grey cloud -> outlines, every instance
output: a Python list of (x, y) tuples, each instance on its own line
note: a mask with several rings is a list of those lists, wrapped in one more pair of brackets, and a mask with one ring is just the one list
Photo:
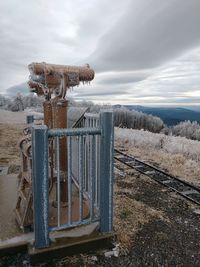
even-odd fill
[(106, 94), (106, 98), (107, 97), (111, 96), (116, 95), (116, 91), (114, 91), (116, 90), (112, 91), (104, 92), (106, 91), (96, 92), (87, 92), (83, 94), (79, 93), (75, 94), (76, 96), (76, 98), (80, 98), (85, 97), (83, 98), (89, 97), (96, 98), (97, 101), (98, 99), (98, 97), (105, 96)]
[[(90, 100), (112, 101), (121, 103), (125, 102), (160, 101), (180, 101), (186, 99), (195, 104), (195, 98), (192, 98), (190, 92), (197, 91), (200, 87), (200, 49), (193, 51), (194, 47), (200, 46), (200, 32), (199, 28), (200, 20), (200, 0), (169, 0), (165, 1), (157, 0), (104, 0), (100, 1), (96, 0), (87, 1), (77, 0), (71, 1), (59, 0), (42, 1), (38, 0), (32, 1), (20, 0), (9, 0), (0, 2), (0, 77), (1, 81), (0, 90), (27, 81), (29, 73), (26, 65), (33, 61), (66, 64), (83, 64), (87, 62), (98, 72), (90, 87), (81, 87), (75, 88), (71, 95), (78, 99), (84, 98)], [(184, 55), (178, 59), (178, 55)], [(196, 96), (196, 102), (200, 100)]]
[(164, 98), (161, 100), (158, 99), (158, 100), (155, 99), (154, 101), (150, 100), (149, 101), (145, 101), (147, 104), (147, 102), (156, 103), (162, 104), (169, 103), (178, 104), (176, 105), (181, 104), (186, 104), (190, 103), (191, 104), (195, 104), (199, 103), (200, 105), (200, 98), (189, 98), (191, 99), (185, 98), (178, 98), (178, 97), (173, 99), (169, 98)]
[(109, 86), (102, 86), (98, 84), (93, 83), (91, 86), (83, 86), (75, 87), (73, 91), (70, 94), (69, 92), (69, 97), (73, 97), (74, 99), (78, 99), (83, 98), (88, 100), (92, 100), (96, 99), (96, 101), (100, 100), (101, 98), (105, 98), (105, 101), (111, 101), (111, 98), (112, 100), (114, 96), (117, 96), (122, 94), (127, 95), (129, 94), (128, 90), (129, 88), (129, 84), (128, 84), (121, 86), (121, 84), (114, 85), (110, 84)]
[[(0, 1), (0, 44), (1, 48), (0, 57), (0, 78), (1, 80), (0, 91), (12, 85), (22, 82), (28, 78), (27, 65), (31, 62), (43, 61), (52, 63), (71, 64), (79, 58), (84, 57), (86, 51), (82, 48), (83, 46), (87, 47), (87, 39), (81, 40), (77, 44), (76, 30), (78, 27), (79, 20), (77, 18), (81, 12), (87, 10), (87, 3), (83, 4), (82, 0), (77, 0), (72, 2), (63, 0), (53, 1), (54, 0), (44, 1), (37, 0), (33, 1), (29, 1), (21, 0), (20, 3), (16, 0)], [(21, 68), (14, 68), (18, 65)]]
[(126, 72), (104, 73), (98, 76), (97, 75), (96, 82), (97, 84), (102, 85), (110, 85), (117, 84), (115, 85), (132, 83), (130, 84), (144, 80), (150, 73), (147, 69), (146, 71), (138, 71)]
[(131, 101), (126, 101), (124, 100), (128, 100), (122, 98), (125, 102), (123, 103), (130, 104), (136, 104), (140, 103), (142, 105), (149, 105), (153, 106), (156, 105), (160, 105), (160, 106), (173, 104), (174, 105), (180, 105), (184, 104), (189, 105), (187, 104), (194, 105), (200, 105), (200, 98), (191, 98), (189, 99), (185, 97), (186, 98), (180, 97), (171, 98), (169, 97), (140, 97), (136, 98), (137, 97), (131, 99)]
[(189, 99), (187, 98), (177, 98), (172, 100), (171, 102), (174, 103), (172, 102), (177, 103), (189, 103), (187, 102), (191, 103), (195, 103), (193, 104), (198, 103), (200, 104), (200, 98), (198, 97), (199, 98), (195, 97), (191, 98), (193, 97), (189, 97)]
[(117, 0), (103, 0), (99, 1), (96, 1), (94, 6), (89, 9), (88, 10), (88, 14), (83, 13), (81, 14), (79, 19), (80, 23), (79, 24), (79, 28), (77, 34), (77, 38), (81, 38), (85, 37), (92, 41), (93, 43), (95, 35), (96, 36), (101, 36), (116, 24), (119, 19), (126, 11), (126, 9), (131, 0), (123, 0), (125, 1)]
[(179, 55), (188, 49), (199, 45), (200, 41), (200, 33), (199, 29), (200, 19), (199, 13), (200, 9), (200, 0), (194, 0), (187, 1), (179, 0), (170, 0), (166, 1), (154, 0), (132, 0), (126, 12), (121, 18), (117, 24), (107, 33), (102, 37), (96, 50), (91, 56), (90, 59), (98, 70), (131, 70), (157, 67), (169, 60)]
[(27, 83), (24, 83), (14, 86), (11, 87), (6, 90), (6, 94), (9, 96), (16, 96), (17, 93), (21, 93), (23, 95), (29, 94), (30, 93)]

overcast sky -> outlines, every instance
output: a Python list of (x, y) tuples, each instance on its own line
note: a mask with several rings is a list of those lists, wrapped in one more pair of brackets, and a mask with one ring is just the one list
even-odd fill
[(68, 95), (78, 100), (82, 99), (110, 103), (158, 105), (166, 104), (173, 105), (181, 105), (200, 104), (200, 0), (86, 0), (75, 0), (71, 1), (63, 0), (8, 0), (0, 2), (0, 92), (5, 93), (7, 88), (27, 82), (29, 73), (26, 65), (32, 62), (42, 62), (64, 64), (82, 64), (89, 63), (96, 72), (95, 79), (90, 86), (84, 86), (75, 87), (73, 92)]

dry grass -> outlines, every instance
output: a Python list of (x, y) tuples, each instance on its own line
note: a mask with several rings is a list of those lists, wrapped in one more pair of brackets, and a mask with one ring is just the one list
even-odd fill
[(20, 165), (20, 159), (18, 143), (19, 140), (22, 135), (22, 131), (25, 125), (21, 124), (13, 125), (4, 124), (0, 124), (0, 165), (3, 166), (10, 166), (12, 171), (12, 172), (16, 172), (13, 170), (16, 170), (16, 166)]
[[(143, 203), (135, 200), (133, 196), (136, 191), (137, 193), (137, 189), (135, 186), (135, 175), (126, 175), (124, 185), (121, 181), (121, 177), (117, 178), (114, 178), (121, 182), (116, 181), (114, 188), (114, 230), (117, 236), (117, 241), (120, 245), (120, 254), (123, 255), (127, 253), (130, 249), (132, 245), (131, 241), (136, 232), (141, 229), (143, 225), (151, 220), (157, 219), (162, 220), (168, 221), (163, 212), (162, 211), (151, 208)], [(142, 179), (142, 177), (139, 178)]]
[(164, 170), (168, 171), (171, 174), (179, 177), (186, 181), (190, 182), (198, 186), (200, 186), (200, 167), (199, 162), (196, 161), (191, 159), (186, 158), (184, 155), (167, 153), (161, 150), (156, 150), (152, 148), (141, 148), (130, 146), (129, 141), (125, 142), (119, 141), (121, 142), (116, 142), (116, 146), (124, 147), (126, 149), (126, 153), (127, 153), (136, 157), (153, 165), (153, 164)]

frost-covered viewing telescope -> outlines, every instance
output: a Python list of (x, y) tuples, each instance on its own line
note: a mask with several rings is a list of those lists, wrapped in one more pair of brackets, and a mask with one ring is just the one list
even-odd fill
[[(28, 84), (31, 92), (35, 92), (39, 96), (45, 95), (45, 99), (43, 103), (44, 123), (49, 129), (67, 129), (68, 127), (67, 123), (68, 111), (68, 101), (66, 98), (66, 93), (68, 89), (78, 86), (81, 82), (86, 84), (93, 80), (95, 75), (94, 70), (90, 68), (89, 64), (82, 66), (68, 66), (52, 64), (48, 64), (43, 62), (44, 63), (32, 63), (28, 66), (30, 73)], [(49, 154), (50, 162), (49, 160), (51, 183), (50, 192), (55, 184), (55, 169), (59, 164), (60, 177), (60, 181), (59, 185), (61, 189), (60, 192), (60, 198), (62, 206), (66, 207), (68, 184), (66, 179), (68, 170), (67, 141), (67, 137), (61, 137), (57, 143), (53, 142), (49, 145)], [(21, 197), (19, 195), (16, 207), (16, 214), (18, 223), (21, 228), (31, 224), (34, 216), (30, 213), (29, 209), (23, 210), (23, 205)], [(31, 146), (31, 141), (25, 135), (20, 142), (20, 148), (23, 153), (23, 164), (22, 169), (26, 169), (28, 165), (29, 172), (31, 172), (31, 165), (29, 157)], [(59, 163), (55, 161), (56, 156), (54, 151), (59, 149)], [(27, 205), (31, 206), (32, 198), (30, 197)], [(21, 184), (25, 183), (23, 179), (27, 178), (24, 174)]]
[(52, 64), (42, 63), (32, 63), (27, 67), (29, 67), (30, 75), (29, 86), (32, 92), (36, 92), (39, 96), (44, 94), (48, 99), (53, 93), (63, 98), (65, 97), (68, 88), (74, 88), (72, 87), (77, 86), (81, 83), (88, 83), (93, 80), (95, 75), (94, 70), (90, 68), (89, 64), (82, 66), (68, 66)]

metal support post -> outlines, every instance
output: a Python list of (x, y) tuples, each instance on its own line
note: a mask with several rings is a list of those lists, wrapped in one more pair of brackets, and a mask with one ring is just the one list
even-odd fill
[(33, 176), (33, 200), (34, 222), (35, 246), (37, 248), (43, 248), (49, 246), (49, 182), (48, 167), (49, 169), (48, 162), (48, 128), (45, 126), (36, 126), (32, 128), (32, 162), (33, 168), (32, 166)]
[(100, 232), (111, 232), (113, 224), (113, 162), (114, 140), (114, 136), (113, 117), (113, 113), (109, 111), (105, 111), (100, 113), (101, 140), (100, 163)]
[(27, 115), (26, 118), (26, 123), (29, 124), (33, 123), (34, 121), (34, 115)]
[[(67, 186), (67, 140), (66, 136), (64, 136), (59, 139), (60, 159), (60, 173), (61, 177), (60, 181), (61, 193), (61, 202), (65, 205), (66, 205), (67, 199), (67, 195), (68, 191)], [(63, 129), (67, 128), (67, 109), (68, 101), (65, 99), (60, 99), (59, 97), (55, 97), (55, 98), (51, 100), (52, 110), (53, 128), (58, 128)]]

